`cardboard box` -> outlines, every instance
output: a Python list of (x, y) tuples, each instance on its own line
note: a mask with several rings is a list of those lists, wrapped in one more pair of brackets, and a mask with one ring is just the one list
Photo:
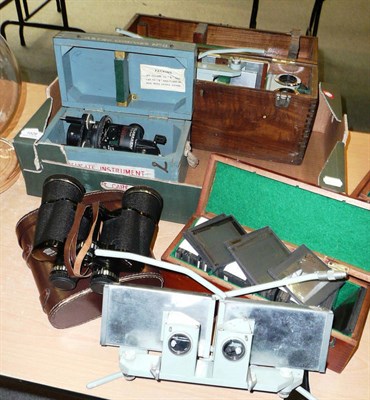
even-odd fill
[[(163, 260), (182, 265), (193, 270), (224, 290), (230, 290), (236, 287), (228, 281), (195, 267), (176, 257), (176, 251), (183, 239), (183, 233), (187, 230), (201, 217), (210, 218), (221, 214), (232, 215), (248, 232), (268, 226), (291, 250), (304, 244), (321, 258), (331, 268), (347, 272), (349, 279), (341, 288), (333, 307), (335, 315), (331, 346), (329, 351), (328, 368), (338, 372), (342, 371), (356, 350), (358, 346), (370, 306), (370, 273), (368, 259), (368, 250), (370, 246), (369, 228), (370, 222), (370, 205), (364, 202), (310, 185), (264, 170), (225, 156), (213, 155), (211, 158), (197, 208), (194, 214), (163, 255)], [(203, 291), (205, 290), (185, 277), (164, 272), (165, 286), (173, 288)]]
[[(312, 130), (318, 102), (318, 43), (316, 37), (302, 36), (296, 29), (289, 33), (282, 33), (240, 28), (215, 24), (139, 14), (135, 16), (126, 27), (128, 31), (147, 37), (185, 41), (197, 43), (198, 53), (197, 76), (195, 88), (194, 111), (192, 129), (192, 143), (195, 148), (232, 155), (239, 155), (291, 164), (301, 164), (303, 159)], [(302, 83), (296, 86), (293, 81)]]

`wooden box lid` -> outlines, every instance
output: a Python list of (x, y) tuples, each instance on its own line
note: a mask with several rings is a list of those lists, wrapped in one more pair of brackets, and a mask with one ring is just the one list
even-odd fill
[(253, 230), (268, 226), (284, 241), (295, 246), (305, 245), (334, 267), (348, 271), (352, 276), (370, 283), (370, 268), (367, 251), (370, 247), (370, 204), (280, 175), (225, 156), (213, 154), (210, 159), (196, 212), (196, 215), (218, 215), (222, 213), (233, 215), (240, 224)]

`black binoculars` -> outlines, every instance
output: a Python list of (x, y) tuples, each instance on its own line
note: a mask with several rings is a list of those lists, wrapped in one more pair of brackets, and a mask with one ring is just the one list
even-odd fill
[(163, 207), (163, 200), (158, 192), (147, 186), (135, 186), (130, 188), (123, 193), (120, 207), (113, 210), (107, 209), (102, 201), (94, 210), (91, 204), (83, 208), (83, 213), (79, 216), (78, 229), (74, 233), (76, 237), (76, 255), (87, 242), (89, 247), (83, 256), (81, 264), (81, 275), (71, 275), (66, 267), (65, 252), (66, 241), (75, 223), (77, 206), (83, 201), (85, 194), (85, 189), (78, 180), (66, 175), (53, 175), (46, 179), (43, 186), (41, 205), (39, 209), (32, 254), (37, 259), (41, 261), (51, 261), (53, 265), (49, 277), (50, 282), (56, 287), (63, 290), (73, 290), (81, 277), (90, 277), (90, 288), (95, 292), (102, 293), (104, 284), (119, 282), (120, 272), (140, 272), (145, 267), (142, 263), (119, 259), (96, 256), (94, 251), (98, 248), (103, 249), (129, 252), (145, 256), (150, 256), (153, 243)]

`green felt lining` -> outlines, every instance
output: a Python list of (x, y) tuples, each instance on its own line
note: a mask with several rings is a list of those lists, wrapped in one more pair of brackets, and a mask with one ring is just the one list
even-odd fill
[(216, 214), (231, 214), (243, 225), (253, 229), (257, 229), (268, 226), (283, 240), (298, 246), (304, 244), (313, 251), (317, 252), (358, 267), (366, 271), (370, 271), (369, 259), (370, 239), (370, 211), (356, 206), (271, 179), (221, 162), (217, 162), (215, 177), (206, 207), (206, 211)]
[[(358, 307), (362, 307), (361, 300), (361, 291), (362, 287), (354, 283), (348, 281), (338, 290), (337, 296), (333, 305), (332, 309), (334, 313), (334, 320), (333, 329), (339, 331), (347, 336), (351, 337), (353, 332), (353, 328), (351, 322), (352, 315), (356, 314)], [(356, 324), (357, 322), (357, 316), (356, 318)]]
[(338, 292), (338, 294), (333, 306), (333, 309), (335, 309), (346, 303), (355, 303), (356, 298), (357, 299), (360, 286), (351, 282), (346, 282)]

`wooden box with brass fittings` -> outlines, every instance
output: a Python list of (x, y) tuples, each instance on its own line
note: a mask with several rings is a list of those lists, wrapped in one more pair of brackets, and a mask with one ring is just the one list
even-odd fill
[(197, 44), (197, 77), (194, 95), (194, 109), (191, 138), (194, 148), (291, 164), (301, 164), (311, 133), (318, 102), (318, 41), (316, 37), (302, 36), (296, 29), (289, 33), (280, 33), (201, 22), (138, 14), (126, 25), (126, 30), (144, 37), (192, 42)]

